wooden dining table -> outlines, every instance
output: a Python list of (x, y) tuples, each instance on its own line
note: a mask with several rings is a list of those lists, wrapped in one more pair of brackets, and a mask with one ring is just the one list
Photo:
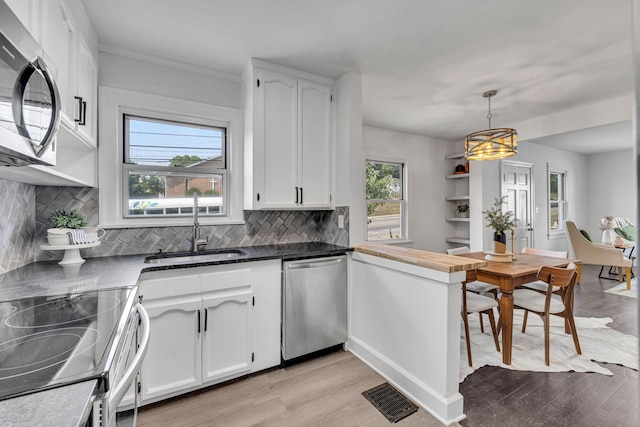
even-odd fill
[[(502, 349), (503, 363), (511, 365), (512, 353), (513, 319), (513, 293), (514, 289), (524, 284), (537, 280), (537, 272), (541, 266), (565, 267), (570, 263), (580, 263), (580, 261), (571, 259), (550, 257), (530, 254), (517, 253), (511, 262), (500, 262), (487, 260), (487, 266), (476, 268), (477, 280), (500, 286), (501, 291), (500, 306), (500, 316), (502, 327)], [(473, 253), (457, 255), (463, 257), (485, 260), (486, 252), (473, 252)]]

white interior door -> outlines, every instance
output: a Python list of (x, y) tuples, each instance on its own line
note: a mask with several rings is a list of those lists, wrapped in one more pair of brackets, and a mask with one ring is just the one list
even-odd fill
[(507, 247), (515, 252), (521, 252), (523, 247), (532, 247), (534, 244), (533, 239), (532, 204), (532, 179), (533, 173), (531, 164), (516, 162), (502, 161), (502, 195), (507, 197), (506, 201), (507, 203), (506, 209), (514, 212), (516, 221), (513, 238), (513, 248), (510, 237), (507, 233)]

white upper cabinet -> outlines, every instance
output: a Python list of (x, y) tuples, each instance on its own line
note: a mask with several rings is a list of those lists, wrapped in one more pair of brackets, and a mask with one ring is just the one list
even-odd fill
[(97, 99), (98, 77), (98, 70), (97, 63), (91, 50), (88, 46), (84, 39), (79, 39), (78, 43), (77, 58), (77, 69), (76, 88), (74, 92), (74, 99), (77, 110), (74, 120), (77, 127), (77, 132), (93, 143), (97, 140)]
[(253, 172), (256, 177), (263, 175), (256, 184), (255, 190), (261, 199), (257, 201), (259, 206), (263, 208), (294, 207), (296, 202), (295, 190), (297, 186), (298, 172), (297, 103), (297, 80), (278, 73), (256, 69), (256, 88), (254, 134), (254, 155), (256, 155)]
[(97, 76), (97, 53), (93, 51), (79, 29), (81, 25), (78, 11), (74, 14), (72, 10), (64, 0), (43, 0), (40, 5), (41, 27), (41, 44), (45, 54), (45, 61), (52, 69), (62, 100), (62, 124), (83, 141), (81, 143), (95, 146), (96, 142)]
[(332, 88), (305, 81), (299, 81), (299, 132), (301, 142), (299, 152), (299, 183), (301, 188), (300, 203), (306, 209), (331, 207), (331, 161), (332, 153), (331, 122)]
[(36, 17), (37, 7), (37, 0), (4, 0), (4, 1), (30, 33), (37, 39), (39, 35), (39, 28), (37, 28), (37, 21)]
[(7, 4), (40, 45), (43, 52), (42, 56), (57, 85), (61, 99), (61, 120), (55, 143), (56, 157), (56, 166), (31, 165), (19, 168), (1, 168), (0, 177), (35, 185), (85, 186), (93, 187), (97, 186), (97, 92), (98, 84), (97, 39), (81, 2), (64, 0), (8, 0)]
[(47, 0), (40, 3), (41, 28), (41, 38), (40, 43), (44, 51), (45, 62), (53, 75), (60, 94), (62, 112), (69, 117), (73, 117), (73, 92), (72, 87), (75, 77), (74, 72), (76, 36), (74, 25), (71, 21), (69, 12), (63, 0)]
[(271, 64), (259, 62), (261, 66), (257, 66), (253, 65), (246, 73), (243, 80), (245, 121), (245, 175), (245, 209), (333, 209), (331, 195), (332, 189), (333, 125), (332, 80), (274, 66), (270, 69)]

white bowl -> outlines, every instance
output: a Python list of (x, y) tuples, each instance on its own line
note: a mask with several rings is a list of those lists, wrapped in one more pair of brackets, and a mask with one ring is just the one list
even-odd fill
[(69, 235), (67, 233), (69, 229), (52, 228), (47, 230), (47, 239), (49, 244), (53, 246), (69, 245), (71, 243)]

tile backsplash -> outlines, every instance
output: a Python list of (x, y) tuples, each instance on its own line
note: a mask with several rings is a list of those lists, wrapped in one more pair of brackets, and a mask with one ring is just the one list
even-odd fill
[[(88, 217), (89, 225), (98, 225), (98, 189), (79, 187), (55, 187), (33, 186), (0, 179), (0, 212), (4, 214), (0, 230), (0, 269), (10, 270), (37, 260), (59, 259), (62, 254), (58, 251), (42, 251), (39, 244), (46, 243), (46, 230), (52, 226), (47, 218), (56, 209), (78, 209)], [(346, 246), (349, 244), (349, 206), (341, 206), (332, 211), (244, 211), (245, 225), (200, 226), (202, 234), (210, 237), (207, 249), (217, 248), (317, 241)], [(175, 227), (153, 227), (108, 229), (99, 247), (81, 250), (84, 257), (91, 257), (151, 253), (159, 251), (190, 250), (191, 226)], [(338, 228), (338, 215), (344, 215), (344, 228)]]
[(39, 250), (34, 246), (35, 224), (35, 199), (36, 187), (29, 185), (8, 180), (0, 179), (0, 273), (14, 269), (34, 261), (36, 254)]

